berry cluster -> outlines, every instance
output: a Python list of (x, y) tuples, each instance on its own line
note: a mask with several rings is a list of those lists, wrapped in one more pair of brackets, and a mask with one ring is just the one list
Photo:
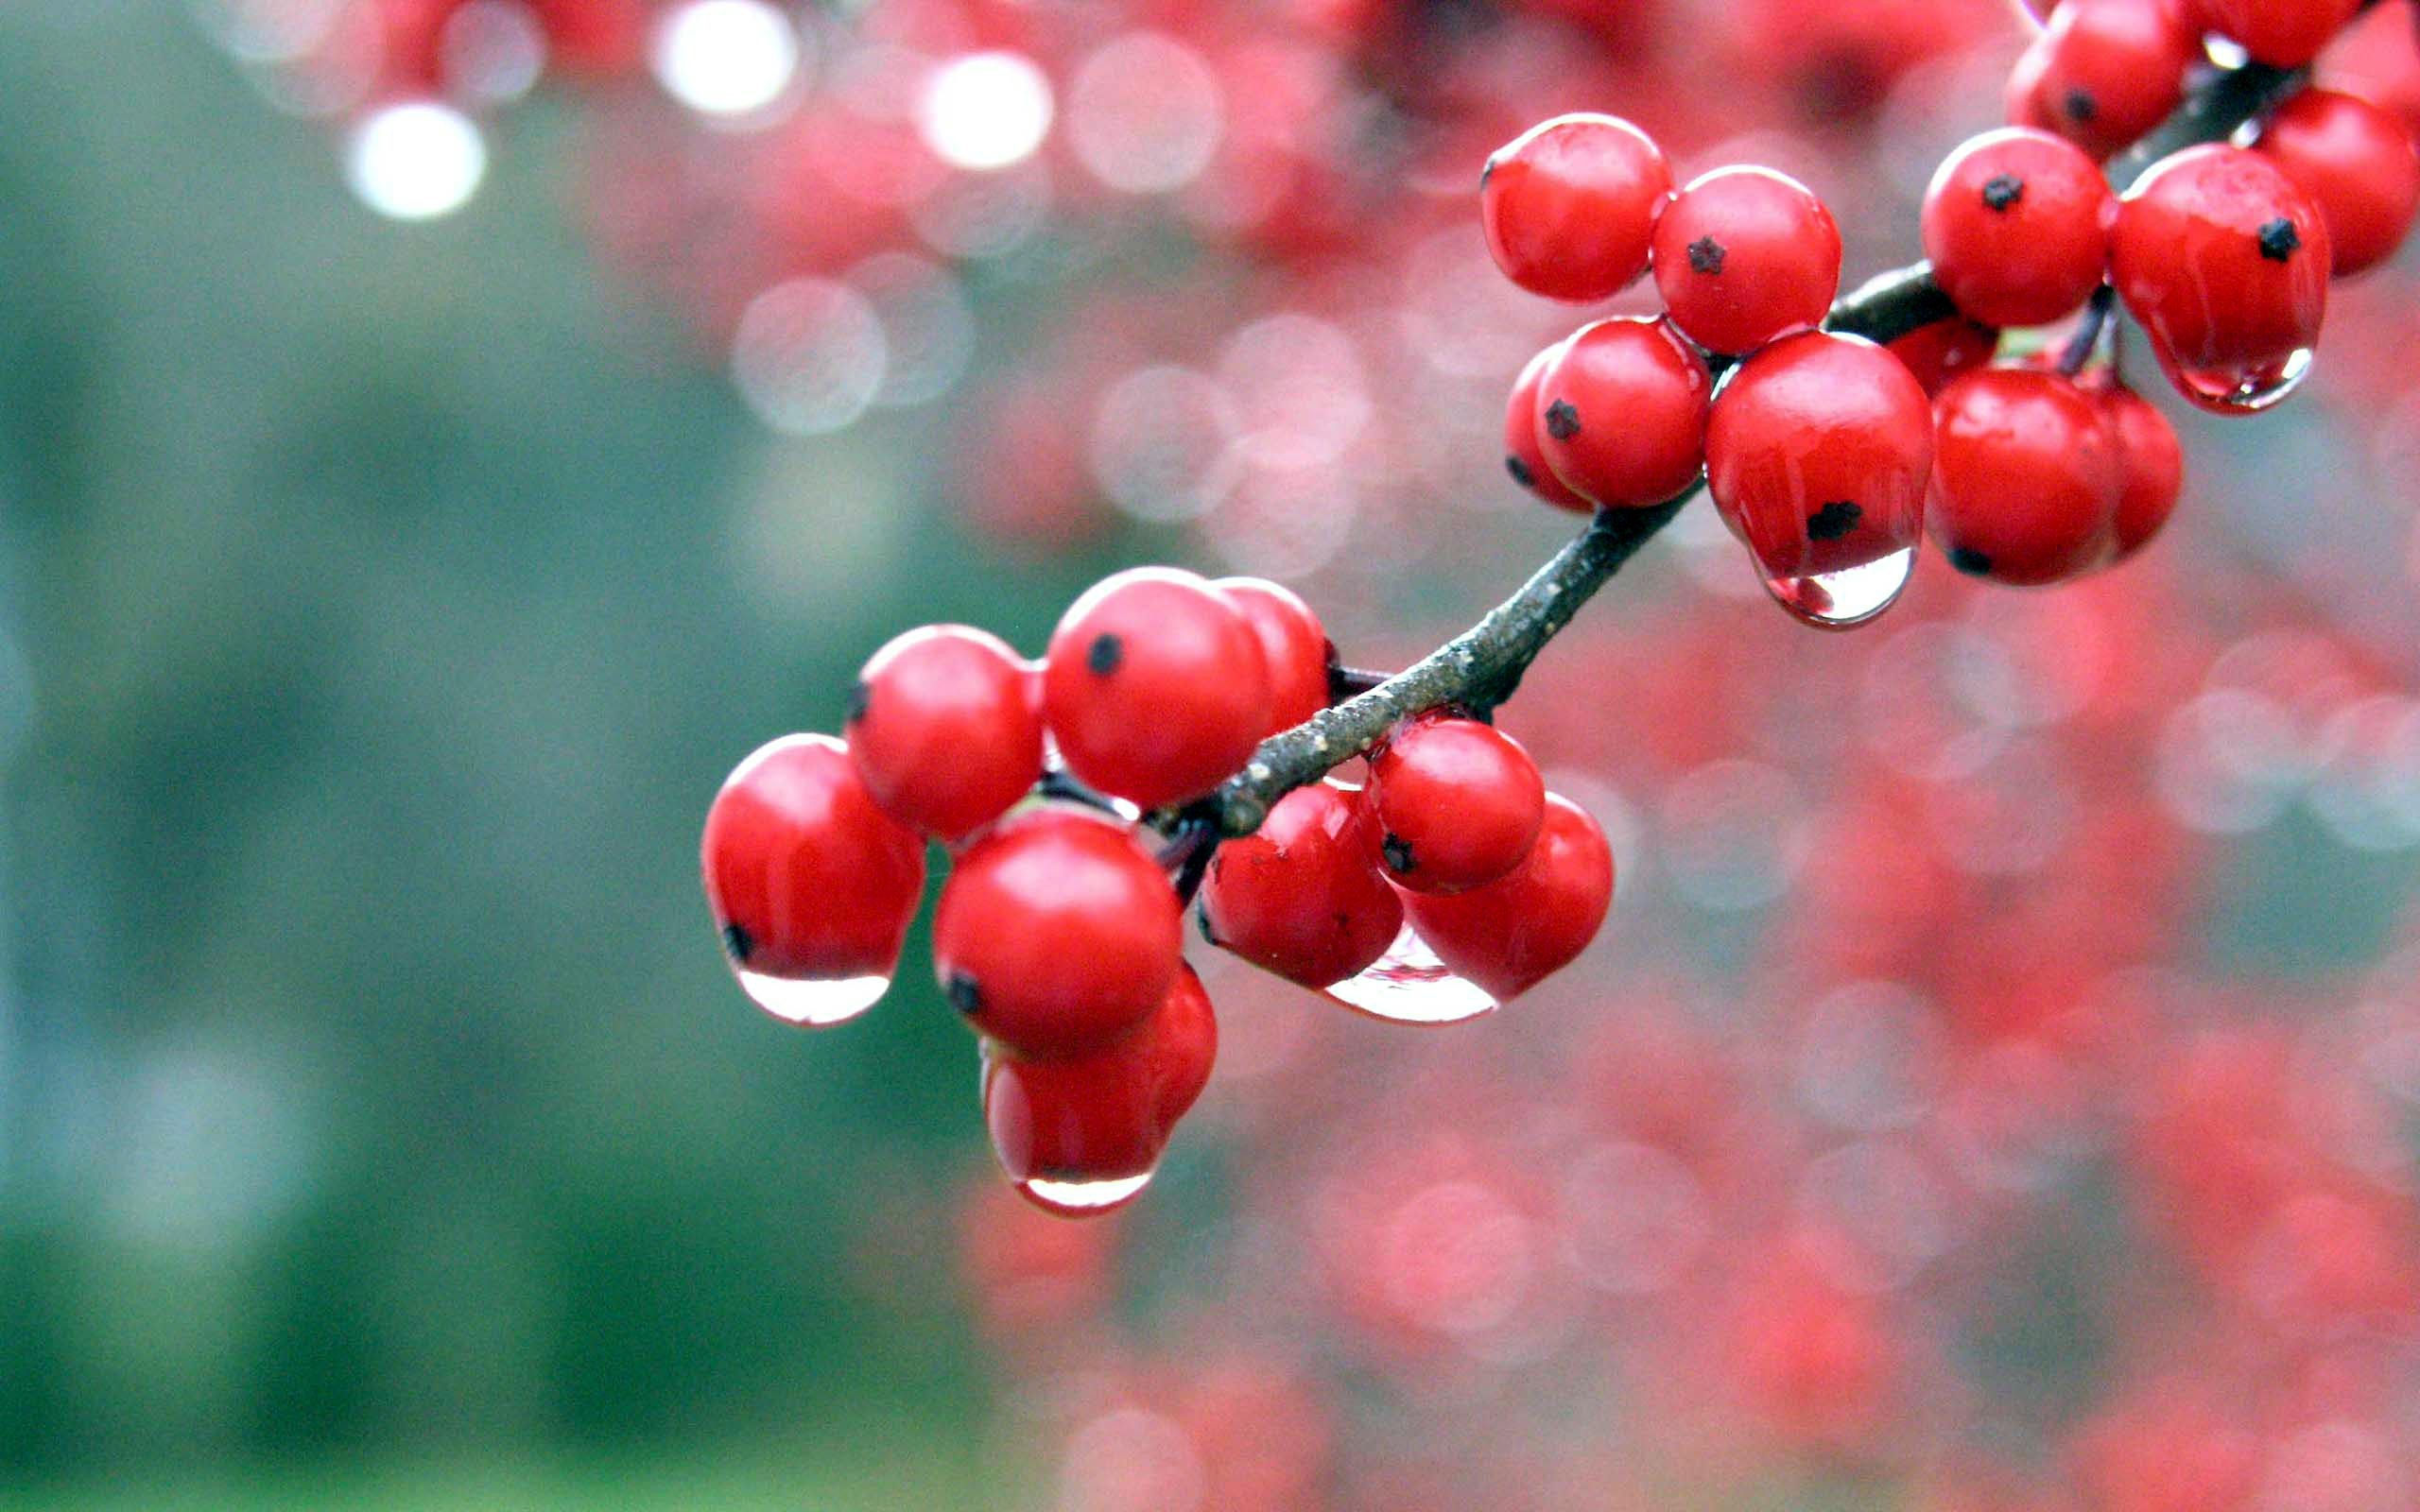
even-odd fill
[(1070, 606), (1038, 665), (984, 631), (952, 625), (914, 629), (875, 653), (850, 695), (844, 740), (814, 733), (775, 740), (735, 769), (709, 811), (701, 850), (705, 888), (735, 971), (758, 1005), (791, 1022), (823, 1026), (856, 1017), (887, 991), (923, 891), (926, 839), (948, 846), (953, 867), (936, 907), (933, 955), (942, 991), (982, 1040), (984, 1113), (997, 1157), (1019, 1191), (1066, 1213), (1106, 1211), (1140, 1192), (1172, 1129), (1207, 1083), (1218, 1035), (1209, 999), (1181, 954), (1184, 904), (1198, 889), (1205, 936), (1246, 959), (1317, 990), (1379, 971), (1378, 993), (1418, 975), (1465, 986), (1453, 1014), (1390, 1011), (1338, 993), (1383, 1017), (1464, 1017), (1515, 996), (1573, 959), (1597, 934), (1614, 888), (1611, 850), (1593, 818), (1546, 787), (1527, 753), (1486, 722), (1441, 713), (1409, 722), (1371, 753), (1366, 786), (1322, 781), (1285, 797), (1254, 835), (1219, 846), (1219, 817), (1200, 801), (1245, 767), (1260, 742), (1327, 707), (1334, 652), (1314, 611), (1279, 584), (1146, 567), (1109, 576)]
[[(1922, 213), (1930, 268), (1899, 279), (1934, 301), (1925, 317), (1867, 325), (1894, 345), (1828, 329), (1843, 260), (1838, 225), (1803, 183), (1760, 167), (1721, 168), (1675, 190), (1664, 154), (1643, 130), (1606, 115), (1558, 116), (1492, 156), (1480, 182), (1488, 246), (1521, 286), (1565, 301), (1604, 300), (1652, 272), (1664, 315), (1598, 320), (1534, 358), (1515, 385), (1505, 426), (1510, 471), (1550, 502), (1601, 516), (1567, 557), (1586, 577), (1545, 574), (1489, 623), (1530, 641), (1483, 673), (1474, 647), (1443, 651), (1334, 717), (1314, 717), (1352, 684), (1312, 610), (1276, 583), (1139, 568), (1099, 582), (1067, 610), (1039, 667), (979, 630), (928, 627), (879, 651), (852, 695), (846, 740), (791, 736), (743, 763), (708, 816), (706, 887), (741, 983), (769, 1012), (804, 1023), (854, 1017), (886, 989), (922, 890), (926, 837), (953, 850), (933, 931), (941, 986), (983, 1041), (985, 1114), (996, 1154), (1020, 1191), (1054, 1211), (1101, 1211), (1134, 1195), (1207, 1078), (1218, 1034), (1206, 995), (1182, 959), (1182, 915), (1196, 897), (1208, 939), (1277, 975), (1383, 1018), (1441, 1023), (1489, 1010), (1572, 961), (1595, 936), (1610, 903), (1615, 869), (1603, 833), (1487, 715), (1621, 553), (1590, 553), (1608, 518), (1641, 520), (1633, 550), (1703, 478), (1774, 597), (1811, 624), (1863, 624), (1897, 599), (1927, 528), (1962, 572), (2014, 585), (2061, 582), (2124, 558), (2160, 530), (2181, 490), (2182, 452), (2164, 417), (2124, 385), (2111, 312), (2122, 298), (2179, 388), (2210, 409), (2253, 411), (2291, 391), (2318, 337), (2341, 219), (2371, 257), (2399, 241), (2420, 195), (2410, 132), (2348, 98), (2323, 96), (2263, 126), (2254, 146), (2198, 145), (2159, 158), (2118, 198), (2089, 154), (2115, 148), (2025, 124), (1983, 134), (1942, 164)], [(1997, 367), (2004, 328), (2058, 323), (2082, 312), (2064, 346), (2024, 341)], [(2026, 65), (2096, 9), (2133, 0), (2067, 0)], [(1366, 753), (1357, 786), (1331, 774)]]
[[(2260, 410), (2287, 397), (2309, 368), (2332, 279), (2372, 267), (2398, 246), (2420, 207), (2420, 152), (2401, 119), (2352, 94), (2306, 90), (2253, 127), (2248, 145), (2207, 143), (2166, 155), (2114, 196), (2098, 162), (2129, 146), (2175, 110), (2207, 34), (2280, 68), (2306, 64), (2358, 7), (2221, 0), (2066, 0), (2014, 71), (2009, 127), (1970, 139), (1942, 163), (1922, 205), (1921, 235), (1938, 290), (1954, 313), (1883, 346), (1823, 328), (1841, 282), (1841, 236), (1821, 199), (1795, 180), (1761, 167), (1725, 166), (1674, 189), (1665, 155), (1643, 130), (1611, 115), (1569, 114), (1534, 127), (1492, 156), (1480, 180), (1486, 237), (1501, 271), (1526, 290), (1566, 301), (1601, 301), (1651, 274), (1664, 315), (1599, 319), (1537, 354), (1514, 382), (1504, 419), (1507, 470), (1546, 502), (1573, 510), (1645, 508), (1685, 494), (1701, 475), (1774, 597), (1808, 622), (1839, 627), (1867, 622), (1897, 598), (1927, 529), (1959, 571), (2013, 586), (2058, 583), (2126, 558), (2160, 530), (2182, 490), (2182, 449), (2164, 416), (2126, 386), (2109, 306), (2122, 298), (2168, 377), (2193, 404), (2222, 414)], [(2085, 312), (2064, 350), (2001, 332), (2054, 325)]]

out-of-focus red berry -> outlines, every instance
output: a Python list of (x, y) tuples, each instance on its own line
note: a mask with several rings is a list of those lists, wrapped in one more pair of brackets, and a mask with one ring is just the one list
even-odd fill
[(2066, 0), (2014, 67), (2007, 90), (2008, 118), (2013, 125), (2043, 129), (2068, 139), (2097, 160), (2111, 157), (2159, 125), (2181, 103), (2186, 70), (2198, 54), (2198, 36), (2180, 19), (2176, 0)]
[(2238, 43), (2257, 61), (2286, 69), (2308, 64), (2360, 9), (2361, 0), (2182, 0), (2203, 26)]

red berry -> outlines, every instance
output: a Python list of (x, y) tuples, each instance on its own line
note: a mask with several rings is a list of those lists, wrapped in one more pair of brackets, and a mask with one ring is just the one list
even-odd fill
[(751, 996), (769, 1012), (797, 1022), (830, 1023), (854, 1016), (879, 997), (893, 971), (925, 880), (924, 841), (876, 804), (841, 742), (828, 735), (786, 736), (756, 750), (730, 774), (709, 810), (702, 837), (701, 865), (705, 893), (730, 959)]
[(1023, 1194), (1048, 1211), (1073, 1217), (1108, 1211), (1136, 1194), (1155, 1167), (1173, 1126), (1192, 1106), (1207, 1083), (1216, 1055), (1217, 1028), (1209, 998), (1190, 966), (1181, 966), (1162, 1003), (1133, 1031), (1091, 1054), (1058, 1061), (1026, 1059), (996, 1042), (985, 1044), (982, 1095), (986, 1125), (999, 1163)]
[(1721, 353), (1746, 353), (1789, 332), (1816, 325), (1824, 318), (1837, 292), (1842, 257), (1841, 240), (1831, 214), (1815, 195), (1793, 178), (1761, 167), (1732, 166), (1704, 175), (1685, 187), (1658, 220), (1653, 242), (1654, 279), (1675, 326), (1703, 347)]
[(1030, 669), (1009, 645), (986, 632), (963, 626), (935, 626), (913, 630), (890, 642), (867, 662), (851, 696), (847, 730), (851, 754), (875, 800), (899, 820), (952, 841), (996, 817), (1028, 792), (1042, 773), (1042, 722), (1029, 697)]
[(2213, 144), (2181, 151), (2150, 169), (2122, 199), (2112, 237), (2113, 280), (2130, 309), (2191, 391), (2222, 391), (2246, 375), (2282, 368), (2316, 343), (2324, 318), (2332, 251), (2326, 226), (2315, 205), (2272, 162), (2247, 150)]
[(1904, 363), (1927, 394), (1935, 394), (1950, 378), (1988, 363), (1996, 352), (2001, 335), (1997, 330), (1961, 317), (1930, 323), (1889, 343), (1887, 349)]
[(1373, 823), (1357, 792), (1322, 782), (1289, 793), (1273, 807), (1256, 834), (1222, 843), (1209, 869), (1199, 902), (1204, 932), (1213, 942), (1263, 969), (1317, 990), (1357, 975), (1382, 955), (1401, 928), (1402, 904), (1373, 865)]
[(1959, 571), (2011, 585), (2040, 586), (2066, 580), (2099, 565), (2107, 549), (2125, 474), (2117, 438), (2099, 406), (2074, 381), (2053, 371), (2010, 369), (1973, 372), (1948, 386), (1934, 404), (1938, 435), (1928, 515), (1929, 532)]
[(1153, 809), (1206, 793), (1240, 768), (1269, 730), (1272, 704), (1268, 669), (1254, 627), (1234, 603), (1193, 574), (1167, 568), (1138, 568), (1113, 575), (1089, 590), (1067, 610), (1050, 642), (1045, 677), (1045, 704), (1048, 726), (1071, 772), (1097, 789)]
[(1670, 170), (1660, 148), (1636, 126), (1614, 116), (1583, 113), (1560, 116), (1537, 125), (1491, 155), (1482, 172), (1481, 216), (1490, 250), (1506, 277), (1527, 290), (1559, 300), (1583, 303), (1608, 298), (1635, 281), (1646, 268), (1655, 218), (1671, 193)]
[(1709, 490), (1727, 522), (1749, 548), (1769, 586), (1792, 610), (1822, 624), (1850, 624), (1869, 618), (1890, 603), (1838, 600), (1824, 579), (1913, 548), (1922, 531), (1925, 490), (1932, 460), (1932, 413), (1922, 387), (1899, 360), (1861, 337), (1806, 332), (1760, 351), (1730, 374), (1713, 405), (1707, 442)]
[(2198, 55), (2198, 36), (2179, 19), (2175, 0), (2071, 0), (2062, 6), (2014, 66), (2008, 87), (2008, 113), (2011, 124), (2041, 128), (2067, 138), (2098, 161), (2121, 150), (2163, 122), (2182, 100), (2184, 73)]
[(2393, 256), (2420, 211), (2420, 155), (2411, 131), (2400, 118), (2363, 99), (2329, 91), (2307, 90), (2287, 100), (2262, 128), (2254, 150), (2276, 164), (2318, 207), (2329, 230), (2333, 275), (2341, 277), (2362, 271)]
[(2181, 497), (2184, 473), (2184, 455), (2173, 426), (2158, 409), (2129, 388), (2112, 385), (2094, 397), (2116, 438), (2123, 468), (2123, 484), (2112, 524), (2111, 560), (2122, 560), (2135, 553), (2162, 530)]
[(1931, 181), (1922, 210), (1922, 241), (1943, 291), (1972, 319), (2000, 327), (2046, 324), (2072, 313), (2100, 285), (2106, 263), (2106, 223), (2115, 211), (2113, 196), (2093, 162), (2074, 146), (2047, 132), (2014, 127), (1973, 137), (1945, 159)]
[(2361, 0), (2185, 0), (2204, 26), (2240, 44), (2255, 60), (2283, 68), (2296, 68), (2309, 63), (2361, 9)]
[(1586, 812), (1561, 795), (1547, 795), (1540, 832), (1527, 857), (1512, 872), (1489, 885), (1451, 896), (1407, 893), (1404, 900), (1409, 920), (1446, 966), (1505, 1003), (1575, 959), (1595, 936), (1610, 906), (1615, 884), (1614, 860), (1602, 831)]
[(1537, 394), (1542, 378), (1564, 346), (1562, 342), (1540, 351), (1525, 365), (1508, 398), (1504, 432), (1506, 468), (1515, 482), (1550, 505), (1579, 512), (1591, 512), (1595, 505), (1558, 478), (1547, 461), (1541, 442)]
[(979, 1032), (1029, 1057), (1057, 1058), (1088, 1053), (1129, 1030), (1158, 1005), (1176, 975), (1182, 945), (1182, 910), (1167, 876), (1124, 825), (1092, 811), (1046, 806), (1013, 815), (967, 847), (942, 894), (933, 929), (936, 973), (953, 1004)]
[(1329, 706), (1328, 672), (1332, 650), (1318, 614), (1294, 592), (1269, 579), (1237, 576), (1215, 580), (1210, 584), (1242, 614), (1256, 637), (1269, 676), (1271, 711), (1264, 730), (1264, 737), (1303, 723)]
[(1466, 717), (1430, 716), (1408, 722), (1370, 755), (1370, 779), (1361, 799), (1374, 821), (1369, 838), (1388, 880), (1424, 894), (1459, 892), (1497, 880), (1517, 866), (1536, 837), (1543, 812), (1544, 787), (1534, 764), (1518, 744), (1493, 727)]
[(1571, 490), (1607, 508), (1642, 507), (1661, 503), (1685, 490), (1703, 470), (1704, 429), (1713, 384), (1704, 359), (1665, 321), (1619, 318), (1587, 325), (1554, 352), (1536, 387), (1535, 436), (1550, 472)]
[(547, 65), (579, 77), (603, 77), (633, 70), (643, 62), (650, 22), (648, 0), (535, 0), (534, 6), (545, 32)]

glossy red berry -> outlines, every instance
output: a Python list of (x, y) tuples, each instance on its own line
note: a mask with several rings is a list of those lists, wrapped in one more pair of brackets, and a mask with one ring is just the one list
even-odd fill
[(2361, 0), (2183, 0), (2204, 26), (2240, 44), (2254, 60), (2277, 67), (2295, 68), (2309, 63), (2361, 9)]
[(1044, 806), (1013, 815), (967, 847), (942, 891), (934, 924), (935, 971), (950, 1001), (978, 1032), (1028, 1057), (1060, 1058), (1086, 1053), (1127, 1032), (1158, 1005), (1175, 977), (1182, 946), (1182, 910), (1167, 877), (1126, 825), (1089, 810)]
[(2185, 71), (2198, 55), (2198, 36), (2179, 16), (2176, 0), (2066, 0), (2012, 70), (2007, 95), (2010, 123), (2056, 132), (2098, 160), (2110, 157), (2158, 126), (2182, 101)]
[(1731, 166), (1703, 175), (1684, 188), (1659, 219), (1654, 237), (1654, 278), (1674, 326), (1713, 352), (1746, 353), (1791, 331), (1814, 326), (1824, 318), (1837, 292), (1842, 258), (1841, 236), (1830, 212), (1807, 187), (1786, 175), (1762, 167)]
[(2263, 126), (2254, 150), (2276, 164), (2318, 207), (2329, 229), (2332, 272), (2339, 277), (2360, 272), (2387, 260), (2398, 249), (2420, 210), (2420, 155), (2411, 129), (2396, 115), (2352, 94), (2307, 89), (2285, 102)]
[(1201, 796), (1238, 770), (1270, 728), (1272, 702), (1269, 671), (1254, 627), (1234, 602), (1194, 574), (1165, 568), (1137, 568), (1115, 574), (1089, 589), (1067, 610), (1050, 642), (1044, 682), (1046, 721), (1069, 769), (1085, 783), (1150, 809)]
[(1210, 585), (1242, 613), (1258, 641), (1269, 678), (1271, 710), (1264, 734), (1272, 734), (1303, 723), (1328, 706), (1331, 647), (1321, 620), (1309, 605), (1288, 588), (1265, 578), (1237, 576), (1214, 580)]
[(1223, 842), (1210, 866), (1199, 902), (1205, 935), (1216, 944), (1262, 968), (1315, 990), (1353, 977), (1374, 963), (1394, 939), (1403, 922), (1401, 903), (1374, 865), (1373, 821), (1357, 792), (1322, 782), (1297, 790), (1279, 800), (1255, 834)]
[(2131, 389), (2114, 384), (2093, 396), (2116, 438), (2123, 470), (2123, 481), (2111, 529), (2110, 560), (2123, 560), (2137, 552), (2163, 529), (2182, 495), (2185, 463), (2181, 445), (2173, 426), (2158, 409)]
[(1703, 438), (1713, 382), (1704, 359), (1665, 321), (1617, 318), (1586, 326), (1554, 352), (1537, 386), (1534, 421), (1537, 440), (1550, 472), (1572, 490), (1609, 508), (1643, 507), (1662, 503), (1693, 483), (1703, 464)]
[(2053, 371), (2008, 369), (1973, 372), (1946, 387), (1934, 404), (1938, 436), (1928, 511), (1929, 533), (1960, 572), (2015, 586), (2040, 586), (2063, 581), (2099, 566), (2106, 552), (2125, 475), (2117, 438), (2099, 405), (2073, 380)]
[(1416, 892), (1448, 893), (1468, 890), (1502, 877), (1518, 865), (1536, 837), (1543, 812), (1544, 785), (1534, 764), (1518, 744), (1491, 726), (1473, 719), (1438, 715), (1408, 722), (1370, 755), (1370, 779), (1361, 798), (1372, 818), (1376, 858), (1388, 880)]
[(1594, 511), (1593, 503), (1563, 482), (1548, 465), (1541, 443), (1538, 395), (1540, 382), (1564, 345), (1560, 342), (1540, 351), (1525, 366), (1509, 394), (1504, 428), (1506, 469), (1515, 482), (1544, 501), (1558, 507), (1583, 513)]
[(1110, 1044), (1080, 1057), (1056, 1061), (1028, 1059), (994, 1041), (985, 1044), (982, 1095), (986, 1125), (999, 1163), (1021, 1194), (1048, 1211), (1071, 1217), (1107, 1212), (1138, 1194), (1157, 1164), (1171, 1130), (1205, 1088), (1215, 1059), (1218, 1031), (1210, 1001), (1190, 966), (1181, 966), (1162, 1003), (1135, 1028)]
[[(1932, 460), (1932, 411), (1922, 387), (1901, 361), (1867, 340), (1830, 333), (1805, 333), (1760, 351), (1729, 375), (1713, 406), (1707, 443), (1709, 490), (1726, 521), (1749, 548), (1769, 588), (1787, 608), (1816, 624), (1842, 626), (1859, 623), (1889, 607), (1907, 575), (1877, 566), (1912, 551), (1922, 532), (1925, 490)], [(1871, 581), (1842, 576), (1869, 566), (1880, 575)]]
[(1923, 245), (1943, 291), (1972, 319), (1999, 327), (2047, 324), (2071, 314), (2101, 284), (2106, 262), (2107, 219), (2116, 213), (2113, 196), (2093, 161), (2071, 144), (2048, 132), (2011, 127), (1971, 138), (1940, 164), (1925, 198), (1921, 220)]
[(2000, 331), (1962, 317), (1929, 323), (1887, 344), (1887, 350), (1902, 361), (1928, 395), (1936, 393), (1948, 380), (1965, 371), (1987, 365), (1999, 348)]
[(1596, 936), (1610, 907), (1615, 885), (1614, 859), (1601, 829), (1586, 812), (1561, 795), (1547, 795), (1540, 832), (1527, 857), (1512, 873), (1486, 886), (1454, 895), (1405, 894), (1408, 918), (1447, 968), (1484, 988), (1500, 1003), (1510, 1001), (1575, 959)]
[(2332, 250), (2327, 229), (2316, 206), (2269, 160), (2237, 147), (2211, 144), (2181, 151), (2150, 169), (2121, 201), (2112, 238), (2113, 282), (2183, 387), (2204, 404), (2281, 386), (2318, 340), (2325, 310)]
[(1029, 792), (1042, 772), (1042, 723), (1029, 696), (1030, 668), (1009, 645), (984, 631), (962, 626), (935, 626), (913, 630), (890, 642), (868, 662), (850, 696), (847, 729), (850, 752), (875, 800), (903, 822), (952, 841), (996, 817)]
[(1599, 301), (1620, 291), (1646, 270), (1654, 221), (1672, 191), (1670, 171), (1661, 149), (1638, 127), (1614, 116), (1582, 113), (1556, 117), (1532, 128), (1491, 155), (1481, 174), (1481, 215), (1488, 245), (1497, 266), (1513, 283), (1534, 293), (1577, 303)]
[(825, 734), (786, 735), (756, 750), (730, 774), (708, 812), (701, 845), (701, 871), (712, 914), (744, 989), (767, 1011), (791, 1022), (814, 1024), (838, 1022), (871, 1005), (888, 986), (924, 884), (923, 839), (878, 807), (841, 742)]

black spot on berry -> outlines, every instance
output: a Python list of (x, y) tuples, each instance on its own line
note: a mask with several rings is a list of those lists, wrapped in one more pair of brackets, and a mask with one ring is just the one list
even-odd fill
[(1207, 943), (1215, 947), (1225, 944), (1216, 933), (1205, 900), (1197, 900), (1194, 912), (1197, 923), (1202, 937)]
[(1411, 845), (1397, 835), (1388, 832), (1383, 837), (1381, 849), (1388, 867), (1397, 873), (1409, 873), (1414, 868), (1415, 861)]
[(1508, 454), (1505, 459), (1507, 471), (1515, 482), (1525, 489), (1534, 488), (1537, 480), (1533, 472), (1519, 456)]
[(1582, 427), (1580, 413), (1568, 401), (1559, 400), (1550, 404), (1545, 415), (1545, 425), (1550, 436), (1559, 440), (1566, 440), (1579, 434)]
[(732, 922), (724, 925), (721, 934), (722, 944), (729, 957), (735, 963), (745, 965), (752, 952), (754, 943), (749, 932), (739, 923)]
[(983, 1003), (978, 984), (973, 976), (962, 972), (951, 974), (945, 986), (945, 994), (952, 1006), (962, 1015), (971, 1017), (981, 1011)]
[(1969, 547), (1959, 547), (1952, 550), (1949, 556), (1950, 564), (1961, 573), (1977, 576), (1988, 576), (1993, 567), (1993, 559), (1987, 555)]
[(1497, 164), (1497, 160), (1492, 156), (1483, 163), (1480, 179), (1480, 184), (1482, 189), (1486, 188)]
[(1712, 236), (1704, 236), (1689, 244), (1686, 250), (1691, 269), (1701, 275), (1717, 276), (1722, 274), (1727, 255), (1725, 248)]
[(2064, 98), (2063, 105), (2066, 113), (2070, 120), (2080, 123), (2089, 123), (2098, 116), (2098, 103), (2096, 97), (2088, 91), (2079, 88), (2069, 90)]
[(2022, 199), (2025, 186), (2023, 180), (2013, 175), (2002, 173), (1986, 181), (1981, 190), (1981, 198), (1984, 204), (1994, 212), (2005, 212)]
[(1841, 501), (1825, 504), (1808, 518), (1807, 535), (1815, 541), (1828, 541), (1841, 540), (1856, 528), (1862, 517), (1861, 507), (1853, 502)]
[(1114, 633), (1104, 633), (1096, 637), (1088, 648), (1086, 655), (1086, 666), (1093, 675), (1105, 677), (1115, 673), (1123, 662), (1123, 646), (1121, 638)]
[(861, 722), (870, 711), (871, 692), (870, 685), (862, 680), (852, 683), (845, 699), (845, 722), (852, 725)]
[(2258, 228), (2257, 240), (2261, 255), (2266, 259), (2280, 263), (2288, 262), (2303, 244), (2298, 230), (2290, 219), (2278, 216)]

